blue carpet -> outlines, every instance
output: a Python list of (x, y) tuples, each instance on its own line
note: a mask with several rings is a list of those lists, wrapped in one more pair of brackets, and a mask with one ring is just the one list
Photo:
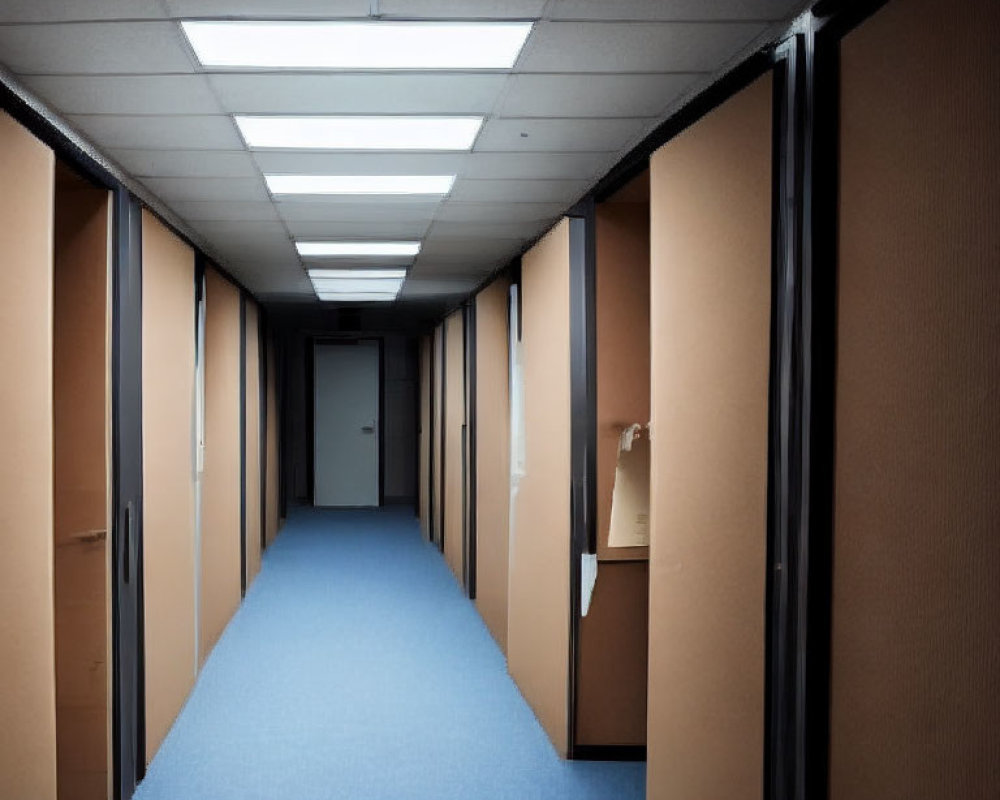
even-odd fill
[(489, 800), (628, 799), (644, 797), (645, 764), (561, 761), (507, 673), (502, 655), (435, 548), (423, 541), (411, 512), (399, 510), (337, 512), (297, 509), (264, 559), (263, 569), (206, 664), (193, 693), (149, 769), (136, 795), (140, 800)]

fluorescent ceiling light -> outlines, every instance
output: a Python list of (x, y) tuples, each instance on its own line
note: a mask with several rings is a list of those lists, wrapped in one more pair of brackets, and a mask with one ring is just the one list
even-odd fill
[(201, 64), (207, 67), (254, 68), (387, 70), (394, 69), (509, 69), (513, 67), (532, 27), (530, 22), (407, 22), (183, 21), (181, 26)]
[(328, 293), (332, 292), (345, 293), (374, 293), (397, 294), (402, 287), (403, 279), (314, 279), (312, 283), (317, 293)]
[(301, 256), (335, 257), (340, 256), (393, 256), (408, 257), (417, 255), (420, 250), (420, 242), (341, 242), (296, 242), (296, 248)]
[(364, 116), (258, 116), (236, 115), (234, 119), (247, 145), (252, 148), (318, 149), (341, 150), (429, 150), (458, 151), (471, 149), (482, 124), (484, 117)]
[(335, 278), (362, 278), (371, 279), (406, 278), (406, 269), (311, 269), (307, 271), (312, 281)]
[(360, 301), (383, 302), (390, 302), (396, 299), (396, 294), (372, 293), (356, 293), (352, 294), (330, 293), (325, 293), (317, 292), (317, 296), (320, 300), (325, 301), (357, 302)]
[(274, 194), (316, 194), (320, 195), (335, 194), (365, 195), (386, 194), (400, 194), (404, 195), (419, 194), (444, 195), (451, 191), (456, 175), (398, 176), (373, 176), (301, 175), (264, 175), (269, 190)]

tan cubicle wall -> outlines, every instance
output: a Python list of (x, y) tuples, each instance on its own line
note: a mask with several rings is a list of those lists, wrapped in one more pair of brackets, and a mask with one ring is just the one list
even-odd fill
[(509, 280), (502, 278), (495, 281), (477, 295), (475, 301), (476, 384), (475, 389), (476, 417), (476, 506), (473, 510), (476, 520), (476, 605), (488, 628), (502, 650), (506, 651), (508, 586), (510, 475), (510, 441), (508, 303)]
[(923, 800), (998, 797), (1000, 789), (1000, 307), (1000, 5), (987, 1), (893, 0), (842, 40), (841, 55), (838, 336), (831, 688), (830, 797)]
[(3, 533), (4, 555), (0, 565), (0, 603), (7, 611), (0, 616), (0, 637), (5, 652), (0, 664), (0, 706), (4, 722), (0, 727), (0, 797), (52, 800), (56, 798), (56, 724), (53, 575), (53, 253), (54, 154), (5, 113), (0, 112), (0, 169), (7, 189), (0, 194), (0, 335), (0, 370), (11, 381), (2, 392), (0, 420), (0, 492), (0, 529)]
[(438, 326), (434, 332), (432, 342), (432, 407), (431, 411), (433, 420), (431, 485), (432, 501), (432, 514), (431, 523), (432, 541), (440, 547), (442, 543), (443, 497), (443, 470), (442, 470), (444, 431), (443, 402), (443, 372), (444, 368), (443, 355), (444, 346), (443, 326)]
[(203, 663), (239, 605), (241, 596), (240, 509), (241, 505), (240, 462), (240, 293), (238, 288), (214, 269), (208, 268), (205, 273), (205, 438), (201, 501), (199, 621), (199, 661)]
[(430, 539), (430, 422), (431, 417), (430, 398), (431, 387), (430, 374), (431, 345), (429, 336), (421, 336), (419, 347), (419, 439), (418, 498), (420, 526), (424, 537)]
[(465, 464), (463, 443), (465, 419), (464, 313), (460, 310), (450, 315), (444, 322), (445, 374), (444, 399), (443, 458), (443, 495), (444, 553), (446, 561), (459, 582), (463, 582), (465, 538), (464, 502)]
[(245, 343), (244, 356), (245, 362), (245, 519), (244, 542), (246, 557), (245, 585), (248, 590), (260, 569), (262, 549), (262, 511), (263, 507), (261, 413), (260, 315), (258, 305), (248, 298), (245, 305)]
[(514, 518), (510, 547), (507, 655), (509, 671), (560, 755), (568, 752), (568, 704), (570, 521), (570, 331), (569, 308), (569, 220), (563, 219), (523, 256), (521, 289), (525, 464), (512, 514)]
[(576, 724), (576, 745), (643, 746), (646, 741), (646, 699), (648, 646), (648, 547), (608, 548), (608, 541), (619, 437), (625, 426), (650, 421), (650, 338), (649, 320), (650, 270), (649, 177), (646, 171), (605, 202), (596, 205), (596, 289), (595, 294), (596, 326), (597, 521), (598, 573), (589, 611), (579, 625)]
[(771, 272), (772, 76), (767, 73), (656, 151), (651, 160), (651, 323), (652, 413), (649, 684), (647, 796), (652, 800), (750, 800), (761, 796), (763, 784), (768, 392)]
[(265, 451), (266, 455), (265, 502), (265, 543), (269, 547), (277, 537), (280, 523), (279, 494), (280, 468), (279, 441), (279, 418), (277, 368), (275, 344), (272, 336), (268, 336), (265, 344), (267, 381), (266, 390), (266, 414)]
[(195, 586), (195, 300), (194, 251), (147, 211), (142, 212), (143, 317), (142, 322), (144, 625), (145, 640), (146, 760), (151, 761), (193, 686), (197, 668)]
[(94, 186), (60, 165), (56, 172), (54, 280), (54, 523), (56, 710), (58, 766), (58, 797), (62, 800), (106, 798), (109, 792), (110, 712), (110, 478), (108, 453), (110, 448), (109, 327), (111, 196), (107, 190)]

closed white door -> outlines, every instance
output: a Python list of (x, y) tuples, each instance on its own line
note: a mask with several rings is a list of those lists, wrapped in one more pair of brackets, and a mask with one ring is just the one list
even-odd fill
[(316, 344), (314, 353), (314, 506), (379, 506), (379, 427), (380, 353), (378, 341), (362, 341), (354, 344)]

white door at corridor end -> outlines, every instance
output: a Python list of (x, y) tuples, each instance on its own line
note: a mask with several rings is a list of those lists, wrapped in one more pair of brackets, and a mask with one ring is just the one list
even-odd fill
[(359, 507), (379, 505), (380, 367), (380, 346), (377, 340), (363, 340), (354, 342), (317, 343), (314, 347), (314, 506)]

